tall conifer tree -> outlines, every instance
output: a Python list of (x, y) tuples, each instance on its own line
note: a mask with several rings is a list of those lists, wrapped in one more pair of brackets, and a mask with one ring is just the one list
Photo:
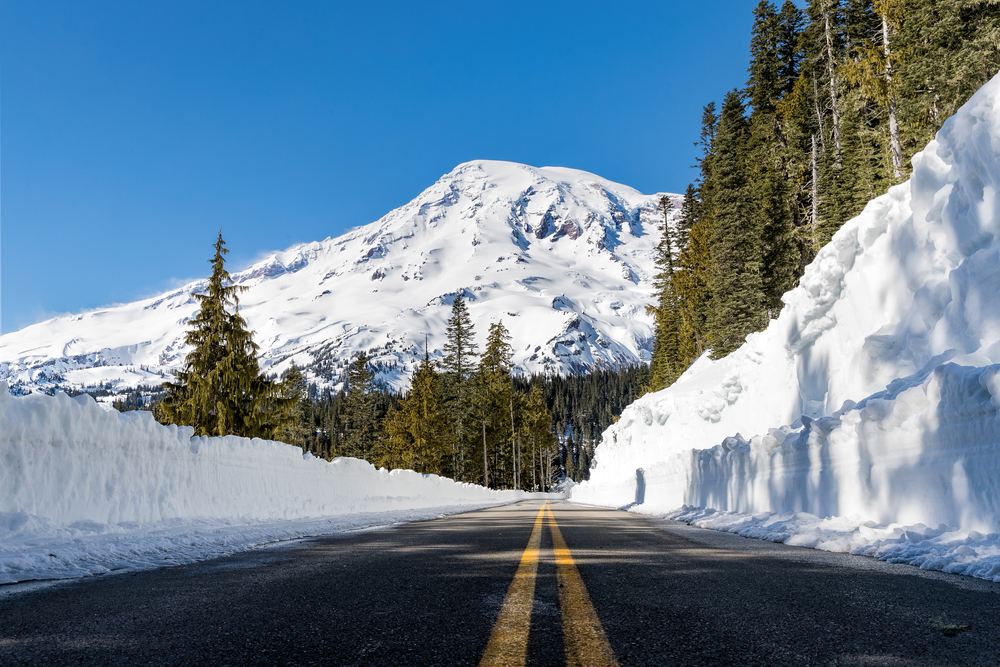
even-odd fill
[(460, 295), (456, 295), (452, 305), (452, 313), (447, 326), (442, 365), (446, 407), (454, 434), (453, 469), (457, 479), (468, 481), (466, 466), (475, 462), (469, 460), (467, 454), (474, 449), (475, 429), (473, 423), (470, 379), (475, 369), (478, 352), (473, 325), (466, 304)]
[(721, 358), (742, 345), (747, 333), (761, 329), (763, 324), (764, 302), (762, 273), (763, 265), (762, 249), (759, 242), (761, 234), (751, 208), (745, 147), (748, 136), (748, 125), (738, 91), (731, 91), (726, 97), (722, 108), (715, 145), (712, 179), (714, 185), (715, 213), (713, 224), (712, 249), (713, 270), (711, 283), (712, 307), (709, 322), (714, 358)]
[(490, 326), (484, 353), (480, 358), (476, 375), (476, 411), (481, 430), (481, 443), (483, 458), (483, 479), (486, 486), (499, 487), (511, 479), (512, 459), (507, 457), (514, 440), (509, 415), (512, 387), (513, 352), (509, 343), (510, 334), (501, 321)]
[(348, 384), (341, 416), (344, 423), (344, 438), (340, 455), (364, 459), (368, 460), (373, 454), (377, 439), (379, 419), (376, 408), (375, 379), (366, 353), (360, 352), (350, 364), (348, 375)]
[(193, 348), (185, 359), (184, 368), (175, 374), (175, 381), (164, 383), (168, 395), (158, 404), (157, 417), (161, 422), (193, 426), (196, 435), (220, 436), (233, 434), (248, 437), (276, 438), (287, 421), (292, 402), (282, 397), (280, 387), (261, 374), (257, 358), (258, 347), (239, 312), (238, 294), (247, 288), (234, 284), (225, 266), (225, 256), (228, 252), (220, 231), (215, 245), (215, 254), (211, 260), (212, 270), (205, 293), (194, 293), (201, 306), (199, 312), (191, 321), (185, 340)]
[(661, 239), (657, 246), (654, 260), (657, 271), (654, 277), (654, 292), (656, 303), (647, 307), (647, 311), (654, 315), (656, 325), (651, 367), (650, 391), (657, 391), (672, 384), (681, 373), (684, 367), (680, 352), (680, 315), (675, 294), (674, 276), (675, 272), (675, 256), (679, 245), (675, 225), (670, 222), (670, 214), (674, 206), (665, 194), (660, 200), (658, 208), (661, 214), (660, 230)]

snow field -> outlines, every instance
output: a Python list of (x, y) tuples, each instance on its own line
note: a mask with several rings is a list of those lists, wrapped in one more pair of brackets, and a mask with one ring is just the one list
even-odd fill
[[(410, 202), (377, 221), (323, 241), (299, 245), (271, 255), (232, 276), (246, 290), (239, 306), (260, 347), (261, 366), (267, 373), (283, 373), (294, 361), (322, 386), (338, 389), (346, 363), (362, 350), (379, 366), (380, 379), (396, 389), (405, 389), (428, 340), (431, 352), (442, 349), (454, 295), (463, 294), (481, 347), (491, 324), (502, 319), (513, 336), (514, 362), (522, 372), (575, 372), (648, 360), (652, 319), (643, 310), (651, 298), (654, 249), (659, 239), (658, 195), (647, 195), (583, 171), (483, 160), (461, 164)], [(187, 322), (200, 308), (192, 293), (206, 288), (202, 279), (156, 297), (48, 320), (0, 337), (0, 376), (18, 393), (50, 390), (56, 386), (87, 389), (107, 383), (118, 390), (163, 382), (158, 373), (179, 369), (189, 349), (184, 339)]]
[(0, 583), (83, 574), (171, 561), (189, 561), (281, 539), (436, 516), (440, 514), (513, 501), (531, 496), (523, 492), (499, 491), (405, 470), (385, 471), (358, 459), (322, 460), (284, 443), (236, 437), (192, 437), (192, 428), (159, 425), (148, 412), (117, 413), (103, 409), (88, 394), (70, 398), (64, 394), (13, 397), (0, 382)]
[(784, 296), (786, 307), (765, 331), (749, 336), (744, 346), (722, 360), (699, 359), (674, 386), (636, 401), (604, 435), (589, 481), (571, 490), (573, 500), (688, 518), (694, 523), (777, 540), (869, 554), (1000, 581), (1000, 299), (1000, 83), (995, 77), (950, 120), (923, 152), (914, 157), (912, 179), (869, 203), (861, 215), (846, 224), (808, 267), (798, 287)]

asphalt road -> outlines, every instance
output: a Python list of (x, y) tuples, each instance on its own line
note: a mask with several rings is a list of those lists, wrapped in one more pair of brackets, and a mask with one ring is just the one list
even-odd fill
[[(777, 545), (618, 512), (553, 502), (553, 517), (569, 551), (557, 559), (551, 526), (545, 522), (536, 551), (526, 550), (543, 503), (533, 501), (345, 537), (321, 538), (192, 565), (138, 573), (89, 578), (31, 590), (0, 587), (0, 665), (480, 665), (503, 609), (516, 618), (518, 607), (506, 601), (513, 580), (530, 583), (524, 624), (528, 665), (562, 665), (580, 657), (566, 640), (592, 603), (595, 621), (619, 665), (1000, 665), (1000, 585), (857, 557)], [(572, 570), (578, 572), (586, 599), (569, 602)], [(502, 664), (520, 664), (514, 654)]]

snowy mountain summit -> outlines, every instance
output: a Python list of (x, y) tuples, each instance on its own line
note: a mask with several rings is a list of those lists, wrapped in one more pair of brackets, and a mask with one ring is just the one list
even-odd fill
[[(480, 343), (490, 324), (501, 320), (511, 332), (515, 366), (527, 373), (576, 373), (648, 360), (653, 322), (644, 309), (652, 300), (653, 249), (658, 241), (658, 195), (646, 195), (586, 172), (562, 168), (536, 168), (507, 162), (478, 161), (461, 164), (409, 203), (372, 223), (335, 238), (296, 246), (272, 255), (233, 276), (249, 289), (241, 296), (241, 310), (261, 347), (262, 367), (278, 374), (295, 362), (323, 385), (337, 387), (352, 356), (367, 351), (386, 382), (402, 388), (427, 339), (432, 352), (443, 348), (447, 321), (456, 294), (466, 299)], [(160, 374), (180, 367), (188, 350), (184, 342), (185, 330), (199, 307), (192, 294), (206, 287), (203, 280), (151, 299), (48, 320), (0, 337), (0, 378), (20, 392), (61, 387), (86, 388), (110, 382), (117, 388), (162, 382)]]

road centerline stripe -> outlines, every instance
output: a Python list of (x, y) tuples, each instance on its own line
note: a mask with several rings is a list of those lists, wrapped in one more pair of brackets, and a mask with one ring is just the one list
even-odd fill
[(536, 517), (531, 535), (505, 599), (498, 618), (491, 632), (486, 649), (480, 662), (480, 667), (525, 666), (538, 563), (541, 537), (544, 516), (547, 507), (547, 503), (540, 508)]
[(551, 509), (546, 505), (542, 508), (547, 512), (547, 522), (551, 533), (557, 568), (557, 576), (567, 667), (619, 667), (617, 662), (575, 563), (558, 527)]

